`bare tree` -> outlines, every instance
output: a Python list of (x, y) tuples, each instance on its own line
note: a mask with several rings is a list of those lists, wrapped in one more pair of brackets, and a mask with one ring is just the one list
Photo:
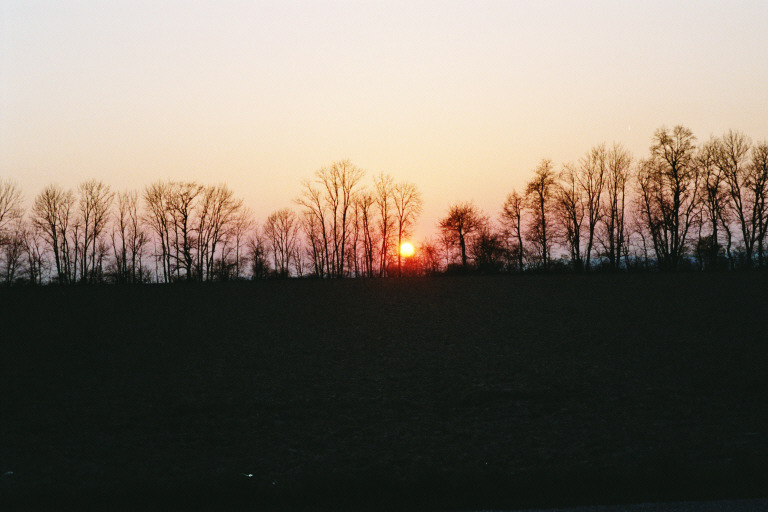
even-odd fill
[(25, 241), (27, 234), (27, 226), (22, 217), (16, 217), (13, 223), (6, 228), (6, 232), (3, 238), (3, 242), (0, 246), (0, 254), (2, 257), (2, 278), (6, 284), (11, 285), (17, 278), (22, 271), (22, 267), (24, 260), (25, 248)]
[(350, 212), (357, 189), (364, 172), (346, 160), (333, 163), (330, 167), (322, 168), (316, 172), (314, 182), (305, 181), (303, 193), (296, 202), (305, 209), (305, 215), (309, 217), (305, 222), (305, 229), (312, 244), (312, 251), (316, 264), (321, 258), (324, 268), (314, 265), (321, 275), (332, 277), (344, 277)]
[(467, 247), (471, 238), (481, 227), (484, 219), (482, 215), (475, 205), (470, 202), (453, 204), (449, 209), (448, 215), (439, 222), (439, 228), (446, 242), (451, 245), (459, 247), (461, 260), (461, 264), (464, 269), (468, 269)]
[(145, 205), (145, 222), (155, 234), (155, 258), (160, 264), (162, 270), (158, 272), (158, 280), (162, 274), (162, 282), (170, 282), (172, 278), (171, 252), (174, 219), (171, 213), (171, 204), (173, 192), (172, 182), (158, 181), (146, 187), (143, 194)]
[(35, 199), (32, 211), (32, 222), (40, 231), (52, 251), (55, 265), (58, 282), (63, 283), (70, 283), (74, 276), (74, 272), (70, 247), (71, 230), (70, 225), (75, 199), (71, 191), (65, 191), (56, 185), (50, 185), (45, 188)]
[(533, 222), (529, 224), (528, 238), (538, 249), (542, 266), (545, 270), (549, 268), (552, 242), (551, 237), (550, 218), (551, 212), (550, 203), (554, 200), (556, 180), (555, 172), (550, 160), (544, 158), (536, 169), (534, 178), (527, 184), (526, 193), (533, 216)]
[(582, 158), (576, 177), (580, 190), (581, 200), (587, 223), (587, 236), (586, 247), (584, 251), (584, 266), (587, 271), (591, 269), (592, 252), (595, 241), (596, 230), (601, 214), (601, 198), (603, 193), (605, 181), (609, 174), (610, 155), (604, 143), (593, 148), (586, 156)]
[(523, 240), (523, 214), (525, 207), (525, 198), (514, 190), (507, 197), (503, 206), (501, 216), (501, 221), (504, 236), (507, 241), (507, 250), (512, 255), (515, 262), (517, 271), (522, 272), (524, 269), (524, 258), (525, 248)]
[(403, 240), (411, 234), (411, 230), (422, 210), (422, 200), (420, 192), (414, 184), (407, 182), (396, 183), (393, 189), (393, 195), (395, 211), (395, 217), (398, 241), (397, 246), (398, 275), (402, 275), (402, 264), (400, 250)]
[(420, 267), (423, 274), (430, 275), (437, 274), (440, 270), (440, 255), (438, 246), (430, 240), (424, 240), (420, 245), (418, 253)]
[[(131, 193), (127, 192), (118, 192), (116, 196), (117, 200), (116, 204), (117, 208), (116, 214), (114, 218), (111, 234), (112, 248), (115, 268), (114, 273), (116, 282), (121, 283), (128, 282), (128, 255), (129, 237), (128, 233), (129, 225), (128, 217), (131, 197)], [(135, 203), (139, 200), (136, 193), (132, 194)]]
[(756, 227), (758, 248), (758, 263), (761, 268), (765, 265), (765, 254), (764, 245), (768, 228), (768, 141), (765, 140), (752, 147), (752, 159), (750, 165), (750, 173), (752, 177), (752, 194), (755, 199), (754, 215), (758, 220)]
[(320, 277), (325, 276), (326, 264), (326, 251), (327, 245), (325, 242), (325, 234), (319, 219), (315, 213), (311, 211), (305, 211), (303, 215), (301, 224), (304, 235), (307, 242), (306, 252), (308, 257), (312, 262), (312, 271), (315, 276)]
[(695, 219), (699, 199), (701, 174), (694, 160), (695, 138), (690, 130), (682, 126), (676, 126), (670, 131), (665, 128), (658, 129), (654, 135), (650, 159), (641, 161), (638, 177), (640, 197), (641, 216), (651, 237), (659, 266), (664, 269), (677, 270), (686, 252), (689, 231)]
[(617, 270), (620, 266), (622, 256), (626, 255), (627, 241), (628, 237), (626, 232), (625, 219), (627, 188), (631, 178), (631, 168), (632, 158), (629, 152), (616, 142), (607, 153), (607, 171), (604, 180), (606, 200), (603, 209), (603, 217), (604, 229), (602, 239), (602, 244), (611, 270)]
[(764, 227), (765, 221), (765, 216), (766, 177), (760, 171), (759, 166), (754, 166), (754, 159), (750, 160), (751, 141), (747, 136), (739, 132), (729, 131), (718, 140), (716, 158), (716, 163), (726, 187), (729, 199), (728, 204), (741, 232), (742, 240), (744, 247), (744, 262), (747, 267), (753, 266), (756, 246), (758, 251), (759, 265), (762, 265), (762, 250), (760, 246), (765, 235)]
[(77, 241), (77, 247), (80, 253), (80, 280), (85, 281), (95, 281), (101, 273), (97, 265), (97, 256), (102, 235), (107, 225), (110, 207), (113, 199), (113, 195), (108, 186), (98, 180), (91, 180), (83, 183), (78, 187), (79, 195), (78, 208), (81, 239)]
[(576, 271), (581, 271), (584, 267), (581, 245), (582, 241), (582, 226), (586, 214), (585, 197), (580, 182), (580, 172), (571, 165), (566, 165), (560, 174), (560, 178), (554, 193), (555, 197), (554, 211), (560, 224), (562, 233), (570, 252), (571, 261)]
[(173, 182), (171, 191), (170, 200), (168, 205), (173, 223), (172, 253), (177, 279), (192, 280), (194, 275), (195, 253), (199, 235), (194, 217), (198, 198), (203, 191), (203, 186), (193, 181), (191, 182)]
[(376, 207), (378, 211), (378, 238), (380, 243), (379, 248), (379, 277), (388, 275), (388, 268), (389, 258), (392, 252), (392, 240), (395, 229), (395, 219), (392, 211), (394, 200), (394, 179), (388, 174), (381, 173), (374, 178), (374, 195)]
[(243, 261), (248, 259), (244, 254), (247, 240), (250, 232), (254, 228), (253, 213), (247, 208), (243, 207), (239, 212), (234, 222), (232, 231), (233, 259), (233, 273), (235, 279), (241, 279), (244, 268)]
[(23, 197), (21, 191), (14, 182), (0, 179), (0, 244), (2, 244), (3, 238), (10, 225), (23, 216), (23, 209), (22, 205)]
[(32, 224), (28, 226), (24, 234), (24, 251), (27, 257), (26, 273), (31, 284), (39, 285), (43, 283), (43, 277), (46, 270), (47, 260), (46, 242), (45, 242), (41, 227), (33, 222)]
[(268, 277), (270, 273), (270, 269), (268, 259), (268, 252), (267, 243), (265, 239), (258, 229), (254, 229), (248, 241), (249, 258), (251, 266), (251, 275), (253, 279), (263, 279)]
[(143, 270), (143, 259), (144, 249), (148, 242), (149, 238), (143, 227), (139, 211), (139, 197), (136, 191), (117, 193), (116, 210), (113, 220), (111, 238), (116, 280), (122, 283), (133, 283), (140, 282), (144, 279)]
[(227, 243), (229, 238), (233, 233), (240, 211), (243, 207), (242, 200), (235, 198), (233, 193), (224, 183), (214, 186), (206, 186), (202, 188), (197, 206), (195, 235), (195, 254), (194, 258), (197, 280), (211, 280), (215, 264), (218, 248)]
[(14, 182), (0, 179), (0, 249), (3, 253), (5, 261), (4, 267), (5, 280), (10, 284), (14, 278), (23, 252), (23, 244), (25, 227), (22, 221), (23, 213), (22, 200), (22, 193)]
[(376, 275), (375, 256), (375, 251), (377, 244), (375, 240), (375, 230), (374, 210), (375, 200), (374, 195), (366, 190), (363, 190), (356, 196), (355, 205), (356, 226), (358, 242), (360, 246), (360, 259), (359, 268), (360, 274), (369, 277)]
[(505, 248), (502, 235), (492, 224), (489, 218), (483, 216), (476, 234), (471, 240), (470, 249), (477, 270), (483, 273), (489, 273), (494, 274), (499, 272), (503, 269), (505, 260)]
[(720, 142), (714, 138), (701, 146), (696, 156), (696, 163), (699, 167), (702, 174), (701, 180), (702, 192), (701, 190), (702, 226), (707, 223), (709, 234), (705, 237), (699, 236), (699, 249), (704, 252), (705, 268), (713, 269), (717, 267), (717, 263), (720, 247), (718, 226), (724, 221), (728, 197), (723, 177), (717, 166), (720, 148)]
[(273, 267), (276, 274), (281, 277), (288, 277), (290, 274), (290, 270), (298, 241), (299, 224), (296, 218), (296, 214), (289, 208), (284, 208), (271, 213), (265, 222), (263, 230), (264, 236), (269, 246), (273, 261)]

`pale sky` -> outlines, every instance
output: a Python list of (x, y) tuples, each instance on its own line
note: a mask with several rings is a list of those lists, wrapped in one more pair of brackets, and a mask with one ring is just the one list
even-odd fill
[(372, 175), (384, 172), (415, 183), (423, 193), (425, 208), (416, 237), (434, 234), (436, 222), (452, 202), (471, 200), (495, 218), (508, 191), (522, 188), (541, 158), (551, 158), (556, 165), (577, 160), (597, 143), (620, 141), (638, 158), (646, 155), (654, 129), (681, 124), (690, 127), (701, 141), (735, 128), (757, 140), (768, 139), (768, 1), (527, 1), (345, 2), (323, 1), (39, 1), (3, 0), (0, 4), (0, 176), (17, 181), (29, 201), (48, 183), (73, 188), (86, 179), (99, 178), (116, 189), (141, 188), (160, 178), (229, 184), (263, 221), (272, 210), (294, 204), (303, 180), (333, 161), (347, 158)]

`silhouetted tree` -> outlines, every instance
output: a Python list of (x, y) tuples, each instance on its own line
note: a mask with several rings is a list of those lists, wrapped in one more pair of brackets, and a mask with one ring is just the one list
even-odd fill
[(525, 206), (525, 199), (514, 190), (507, 197), (503, 206), (501, 216), (501, 223), (504, 229), (503, 233), (507, 242), (507, 249), (516, 265), (517, 271), (523, 272), (524, 268), (524, 257), (525, 249), (523, 239), (523, 213)]
[(315, 276), (320, 277), (324, 276), (326, 267), (325, 258), (326, 254), (325, 249), (327, 246), (324, 235), (324, 231), (317, 216), (312, 211), (305, 211), (302, 217), (302, 228), (307, 244), (306, 252), (308, 257), (312, 263), (312, 271)]
[(536, 169), (534, 178), (527, 184), (526, 193), (533, 217), (528, 230), (528, 239), (538, 248), (541, 264), (545, 270), (549, 268), (552, 243), (550, 229), (551, 204), (554, 199), (556, 180), (555, 172), (550, 160), (544, 158)]
[(579, 195), (587, 224), (587, 238), (584, 253), (584, 266), (587, 270), (591, 270), (592, 252), (595, 243), (596, 229), (602, 213), (601, 202), (605, 182), (609, 175), (610, 155), (604, 143), (593, 148), (586, 156), (582, 158), (575, 176), (580, 191)]
[(26, 226), (22, 223), (23, 212), (21, 191), (14, 182), (0, 179), (0, 249), (4, 257), (4, 269), (5, 281), (10, 284), (14, 277), (23, 252), (24, 240)]
[(46, 245), (41, 227), (33, 222), (27, 228), (24, 233), (24, 250), (27, 257), (26, 274), (28, 279), (31, 284), (43, 284), (43, 278), (44, 274), (47, 270), (47, 265), (48, 261), (47, 256)]
[(230, 267), (235, 265), (239, 268), (240, 249), (244, 243), (243, 204), (226, 185), (205, 186), (194, 182), (161, 182), (153, 184), (145, 189), (144, 196), (146, 207), (145, 219), (155, 235), (156, 253), (157, 260), (162, 263), (162, 279), (167, 282), (172, 279), (203, 280), (229, 278), (231, 273)]
[(376, 208), (378, 212), (378, 221), (377, 225), (378, 229), (379, 251), (379, 270), (378, 274), (380, 277), (388, 275), (388, 266), (390, 255), (392, 254), (393, 236), (395, 229), (395, 217), (393, 213), (394, 199), (394, 179), (388, 174), (381, 173), (374, 178), (374, 196)]
[(448, 215), (439, 222), (439, 228), (443, 235), (445, 241), (453, 246), (458, 246), (460, 251), (461, 264), (464, 269), (468, 269), (467, 249), (468, 239), (480, 229), (483, 222), (483, 216), (474, 204), (468, 202), (451, 205)]
[(764, 246), (768, 229), (768, 141), (764, 140), (756, 145), (752, 149), (752, 159), (750, 165), (750, 174), (752, 177), (752, 193), (755, 199), (754, 215), (758, 220), (756, 227), (758, 234), (757, 238), (758, 246), (758, 263), (761, 267), (765, 265), (765, 250)]
[(578, 171), (571, 165), (566, 165), (564, 169), (560, 174), (560, 178), (554, 193), (555, 197), (554, 207), (555, 218), (559, 220), (560, 226), (570, 253), (571, 263), (576, 271), (581, 271), (584, 267), (581, 249), (582, 237), (582, 225), (585, 219), (586, 209), (584, 202), (585, 197), (579, 181)]
[(663, 269), (676, 270), (685, 254), (688, 235), (695, 218), (699, 199), (701, 174), (694, 160), (695, 150), (695, 138), (689, 129), (681, 126), (677, 126), (670, 131), (661, 127), (654, 135), (650, 159), (641, 161), (638, 177), (641, 213), (645, 226), (651, 237), (658, 264)]
[(145, 220), (155, 234), (155, 258), (160, 264), (162, 270), (158, 274), (158, 280), (162, 274), (162, 282), (171, 282), (172, 274), (171, 256), (172, 236), (174, 219), (171, 213), (171, 204), (173, 192), (173, 186), (171, 182), (158, 181), (146, 187), (144, 191), (145, 213)]
[[(202, 188), (195, 213), (196, 220), (195, 237), (195, 254), (193, 258), (198, 281), (211, 280), (213, 268), (219, 267), (219, 276), (223, 275), (221, 270), (227, 267), (226, 258), (216, 250), (227, 245), (235, 230), (243, 204), (226, 185), (221, 184), (214, 186), (206, 186)], [(220, 263), (216, 264), (216, 256), (219, 255)]]
[(268, 261), (268, 251), (266, 242), (261, 234), (256, 231), (252, 235), (248, 242), (249, 257), (251, 265), (251, 274), (253, 279), (263, 279), (269, 276), (270, 272), (270, 269)]
[(144, 229), (139, 210), (139, 197), (136, 191), (116, 193), (116, 211), (113, 217), (113, 224), (111, 237), (116, 279), (118, 282), (133, 283), (144, 281), (143, 268), (143, 261), (144, 249), (150, 240)]
[(85, 282), (96, 280), (101, 273), (101, 269), (97, 265), (97, 256), (100, 252), (101, 238), (108, 222), (110, 207), (113, 199), (113, 195), (108, 186), (97, 180), (90, 180), (80, 184), (78, 188), (79, 194), (78, 203), (79, 225), (80, 238), (77, 242), (77, 248), (79, 252), (80, 270), (80, 280)]
[(194, 250), (196, 246), (198, 233), (194, 221), (194, 216), (197, 198), (203, 191), (203, 186), (194, 182), (172, 182), (170, 200), (168, 204), (171, 216), (173, 229), (172, 248), (172, 256), (177, 279), (192, 280), (193, 276), (195, 259)]
[[(250, 232), (254, 228), (253, 213), (247, 208), (243, 207), (238, 212), (233, 222), (232, 229), (232, 235), (230, 241), (230, 245), (232, 248), (232, 265), (233, 277), (236, 279), (241, 279), (245, 270), (245, 266), (244, 261), (248, 260), (245, 249)], [(300, 253), (298, 245), (296, 248), (297, 254), (297, 258)]]
[(71, 241), (71, 231), (70, 222), (72, 218), (75, 199), (71, 191), (65, 191), (56, 185), (48, 185), (35, 199), (32, 211), (32, 221), (42, 234), (53, 254), (57, 279), (61, 283), (70, 283), (73, 277), (74, 267), (72, 262)]
[(289, 208), (284, 208), (274, 212), (268, 217), (263, 229), (264, 236), (269, 246), (269, 251), (272, 255), (274, 272), (281, 277), (288, 277), (290, 274), (290, 269), (298, 240), (298, 236), (299, 224), (293, 211)]
[(361, 261), (359, 265), (361, 274), (368, 277), (372, 277), (375, 275), (374, 254), (376, 245), (374, 231), (374, 209), (375, 199), (373, 194), (365, 190), (356, 196), (355, 207), (356, 228), (358, 232), (358, 240), (361, 246)]
[(407, 182), (396, 183), (393, 189), (393, 194), (395, 213), (395, 221), (397, 233), (397, 249), (398, 275), (402, 275), (402, 263), (400, 251), (400, 247), (407, 236), (410, 236), (410, 231), (415, 222), (422, 210), (422, 199), (420, 193), (414, 184)]
[(424, 274), (429, 275), (437, 274), (441, 270), (439, 249), (436, 244), (429, 240), (425, 240), (420, 246), (418, 254), (420, 265)]
[[(701, 198), (702, 218), (697, 249), (704, 263), (703, 267), (707, 269), (717, 268), (719, 252), (721, 247), (718, 227), (725, 218), (728, 198), (722, 173), (717, 166), (717, 161), (719, 157), (719, 140), (713, 138), (701, 146), (696, 156), (696, 163), (699, 167), (701, 174)], [(709, 233), (705, 236), (701, 229), (708, 229)]]
[(12, 224), (23, 216), (23, 209), (22, 205), (23, 197), (20, 189), (15, 183), (9, 180), (4, 180), (0, 179), (0, 244), (3, 244), (3, 239)]
[(483, 273), (498, 273), (503, 269), (505, 260), (505, 249), (502, 235), (494, 229), (489, 219), (483, 218), (477, 230), (476, 236), (472, 237), (470, 250), (477, 270)]
[(620, 144), (616, 143), (608, 150), (606, 174), (604, 177), (605, 199), (602, 218), (604, 227), (602, 237), (603, 251), (608, 260), (609, 267), (613, 270), (617, 270), (620, 266), (621, 258), (627, 254), (627, 237), (625, 215), (626, 210), (627, 188), (632, 177), (631, 170), (632, 156)]
[(2, 259), (2, 279), (6, 284), (10, 285), (14, 282), (21, 272), (24, 259), (25, 249), (25, 240), (27, 236), (28, 227), (21, 216), (15, 218), (14, 222), (6, 226), (5, 233), (0, 244), (0, 256)]
[(751, 141), (747, 136), (739, 132), (729, 131), (717, 141), (716, 163), (728, 194), (728, 205), (740, 229), (744, 250), (745, 266), (752, 266), (755, 254), (755, 248), (758, 248), (759, 265), (762, 264), (762, 250), (758, 245), (765, 238), (765, 201), (768, 176), (764, 175), (760, 170), (759, 166), (754, 166), (754, 161), (750, 162)]
[(304, 190), (297, 203), (303, 207), (310, 219), (304, 224), (313, 247), (312, 253), (316, 263), (319, 256), (324, 264), (324, 270), (316, 264), (315, 268), (322, 275), (339, 278), (344, 276), (349, 221), (351, 220), (350, 210), (356, 191), (364, 172), (346, 160), (333, 163), (330, 167), (323, 168), (316, 172), (314, 182), (304, 181)]

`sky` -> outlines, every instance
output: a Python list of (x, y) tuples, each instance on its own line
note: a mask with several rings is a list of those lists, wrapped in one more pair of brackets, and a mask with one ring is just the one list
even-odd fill
[(684, 124), (702, 141), (734, 128), (759, 141), (768, 137), (768, 1), (750, 1), (383, 1), (166, 1), (162, 0), (58, 1), (0, 1), (0, 178), (15, 180), (29, 202), (48, 183), (73, 189), (84, 180), (98, 178), (117, 190), (140, 189), (160, 178), (228, 184), (254, 211), (259, 221), (278, 208), (293, 205), (304, 180), (334, 161), (346, 159), (367, 171), (368, 180), (382, 172), (417, 185), (424, 198), (424, 209), (415, 237), (428, 237), (453, 202), (472, 201), (495, 218), (509, 192), (522, 189), (542, 157), (552, 159), (556, 166), (577, 160), (596, 144), (620, 142), (638, 158), (645, 157), (656, 128)]

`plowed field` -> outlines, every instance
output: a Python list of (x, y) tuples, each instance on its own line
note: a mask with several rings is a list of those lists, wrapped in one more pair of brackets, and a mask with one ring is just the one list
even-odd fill
[(0, 501), (23, 508), (68, 504), (112, 509), (214, 508), (223, 509), (477, 509), (768, 496), (768, 273), (464, 277), (447, 278), (326, 281), (296, 280), (204, 285), (16, 288), (0, 292)]

